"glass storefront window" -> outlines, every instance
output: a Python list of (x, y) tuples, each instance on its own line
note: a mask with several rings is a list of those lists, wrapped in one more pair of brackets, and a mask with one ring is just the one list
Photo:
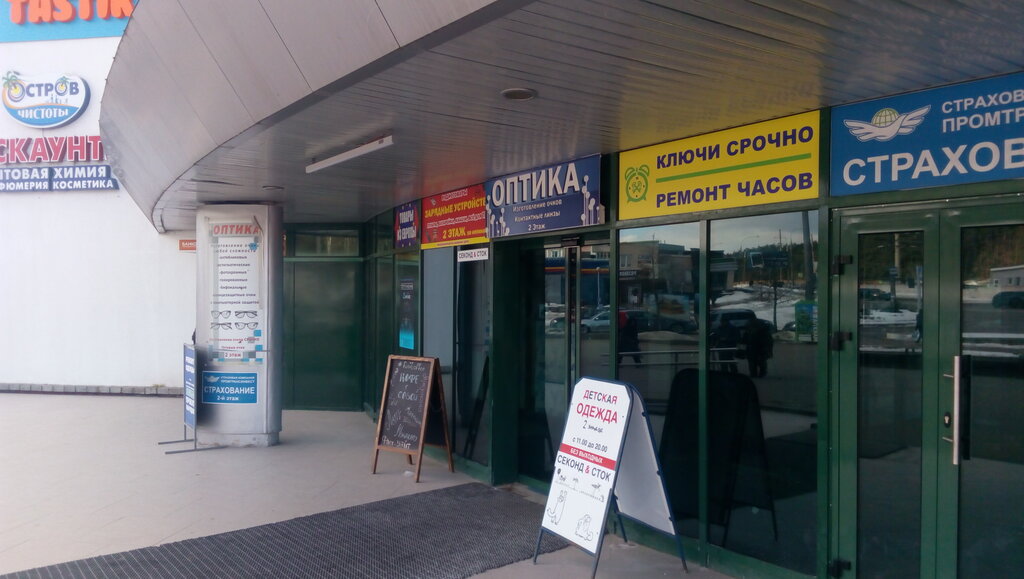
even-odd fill
[(665, 476), (665, 481), (680, 533), (692, 537), (698, 536), (698, 431), (696, 383), (686, 384), (686, 376), (696, 376), (699, 357), (698, 312), (699, 294), (700, 226), (696, 223), (621, 230), (619, 239), (618, 304), (615, 314), (617, 331), (617, 366), (619, 379), (634, 385), (643, 397), (649, 413)]
[(387, 211), (377, 216), (372, 223), (372, 245), (374, 253), (385, 253), (394, 249), (394, 240), (395, 236), (394, 223), (394, 215), (392, 211)]
[(708, 538), (713, 544), (810, 575), (815, 569), (817, 524), (816, 509), (817, 381), (816, 346), (819, 332), (817, 298), (817, 211), (808, 211), (716, 221), (710, 223), (708, 341)]
[(418, 355), (421, 347), (419, 331), (420, 287), (420, 254), (415, 252), (396, 254), (396, 269), (395, 273), (397, 284), (395, 290), (397, 301), (397, 326), (398, 348), (397, 353), (404, 355)]
[(491, 341), (491, 310), (492, 262), (488, 260), (459, 263), (457, 267), (457, 308), (456, 354), (457, 364), (454, 393), (451, 398), (454, 451), (458, 454), (483, 465), (488, 465), (490, 460), (491, 413), (488, 409), (491, 396), (490, 390), (489, 349)]
[[(707, 537), (712, 544), (800, 572), (815, 573), (817, 522), (817, 365), (818, 319), (817, 296), (817, 211), (713, 221), (709, 224), (710, 247), (701, 252), (699, 223), (690, 223), (621, 230), (618, 249), (618, 301), (615, 313), (618, 327), (617, 377), (638, 387), (648, 407), (668, 492), (680, 534), (692, 537), (700, 536), (700, 476), (707, 477)], [(703, 474), (699, 458), (699, 346), (702, 331), (707, 342), (708, 462)], [(708, 288), (700, 287), (701, 259), (707, 259)], [(702, 307), (707, 307), (708, 328), (699, 327)]]
[(295, 231), (293, 235), (295, 248), (293, 253), (297, 257), (359, 257), (360, 253), (359, 242), (359, 236), (357, 231)]

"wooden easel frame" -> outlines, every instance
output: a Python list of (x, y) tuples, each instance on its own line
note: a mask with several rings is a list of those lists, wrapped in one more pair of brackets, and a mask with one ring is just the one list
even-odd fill
[[(438, 359), (406, 356), (389, 355), (385, 373), (382, 398), (377, 423), (377, 429), (374, 441), (374, 451), (371, 474), (375, 474), (380, 451), (387, 451), (406, 455), (411, 466), (415, 455), (416, 461), (415, 482), (419, 482), (424, 448), (427, 444), (446, 449), (449, 471), (454, 473), (454, 465), (446, 413), (443, 384), (440, 376)], [(392, 363), (395, 359), (429, 364), (429, 375), (421, 419), (418, 448), (414, 450), (398, 448), (381, 444), (381, 433), (384, 423), (390, 387)], [(428, 423), (430, 416), (430, 404), (435, 398), (439, 408), (444, 436), (444, 444), (426, 442)]]

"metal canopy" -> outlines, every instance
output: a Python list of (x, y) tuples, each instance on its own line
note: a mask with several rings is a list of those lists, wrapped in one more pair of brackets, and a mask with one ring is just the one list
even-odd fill
[[(297, 4), (287, 0), (236, 0), (209, 3), (196, 0), (143, 0), (137, 7), (111, 69), (101, 111), (101, 131), (110, 159), (134, 199), (160, 231), (195, 229), (195, 208), (204, 203), (272, 201), (282, 203), (287, 223), (362, 222), (403, 202), (485, 181), (491, 177), (597, 153), (609, 153), (829, 106), (1024, 69), (1024, 4), (1016, 1), (730, 0), (688, 1), (648, 0), (422, 0), (318, 0)], [(305, 166), (390, 133), (394, 146), (307, 175)], [(532, 88), (539, 96), (527, 101), (505, 100), (500, 91), (514, 87)]]

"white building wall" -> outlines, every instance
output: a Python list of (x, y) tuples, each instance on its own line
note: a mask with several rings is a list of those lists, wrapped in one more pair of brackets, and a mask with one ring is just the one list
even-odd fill
[(190, 341), (195, 321), (195, 254), (178, 251), (178, 239), (192, 235), (158, 235), (126, 193), (97, 193), (0, 195), (0, 383), (124, 386), (182, 386), (181, 343)]
[(995, 282), (995, 286), (1002, 289), (1018, 289), (1024, 285), (1024, 265), (1016, 266), (991, 269), (991, 275)]
[[(195, 253), (179, 252), (178, 238), (194, 238), (194, 234), (159, 235), (123, 189), (110, 192), (38, 193), (0, 193), (0, 384), (41, 384), (95, 386), (182, 386), (182, 343), (191, 340), (195, 319)], [(0, 138), (78, 135), (99, 135), (98, 119), (104, 84), (119, 38), (0, 43), (0, 74), (11, 69), (26, 75), (68, 73), (85, 77), (92, 90), (91, 103), (83, 115), (65, 127), (43, 130), (21, 126), (0, 109)], [(26, 168), (28, 164), (2, 166)]]

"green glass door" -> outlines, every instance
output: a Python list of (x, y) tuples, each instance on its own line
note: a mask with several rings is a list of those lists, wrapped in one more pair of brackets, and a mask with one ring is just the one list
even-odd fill
[(297, 258), (285, 262), (285, 343), (287, 364), (283, 392), (284, 407), (290, 409), (360, 410), (362, 406), (362, 365), (364, 352), (363, 316), (353, 314), (362, 308), (363, 265), (359, 260)]
[(524, 250), (521, 255), (524, 278), (522, 282), (525, 317), (523, 321), (524, 339), (523, 347), (524, 389), (520, 399), (519, 420), (519, 474), (546, 485), (550, 481), (554, 458), (565, 420), (572, 385), (582, 376), (609, 377), (611, 370), (609, 362), (610, 340), (613, 318), (610, 308), (608, 259), (610, 245), (539, 247)]
[[(838, 416), (836, 472), (837, 522), (831, 572), (849, 572), (859, 577), (988, 577), (1013, 575), (1024, 562), (1024, 431), (1018, 416), (1024, 408), (1024, 309), (1011, 306), (1019, 272), (1024, 272), (1024, 211), (1018, 203), (990, 207), (840, 216), (837, 264), (843, 264), (835, 285), (838, 291), (833, 347), (839, 384), (832, 407)], [(959, 405), (954, 405), (954, 391), (959, 392)], [(963, 360), (955, 373), (954, 360)]]
[[(939, 398), (938, 453), (938, 521), (937, 576), (967, 578), (1009, 577), (1024, 574), (1024, 380), (1024, 207), (1019, 203), (944, 214), (940, 235), (941, 275), (958, 283), (943, 285), (939, 292), (943, 308), (940, 323), (958, 324), (940, 335), (940, 367), (943, 373)], [(959, 357), (959, 372), (954, 369), (954, 357)]]

